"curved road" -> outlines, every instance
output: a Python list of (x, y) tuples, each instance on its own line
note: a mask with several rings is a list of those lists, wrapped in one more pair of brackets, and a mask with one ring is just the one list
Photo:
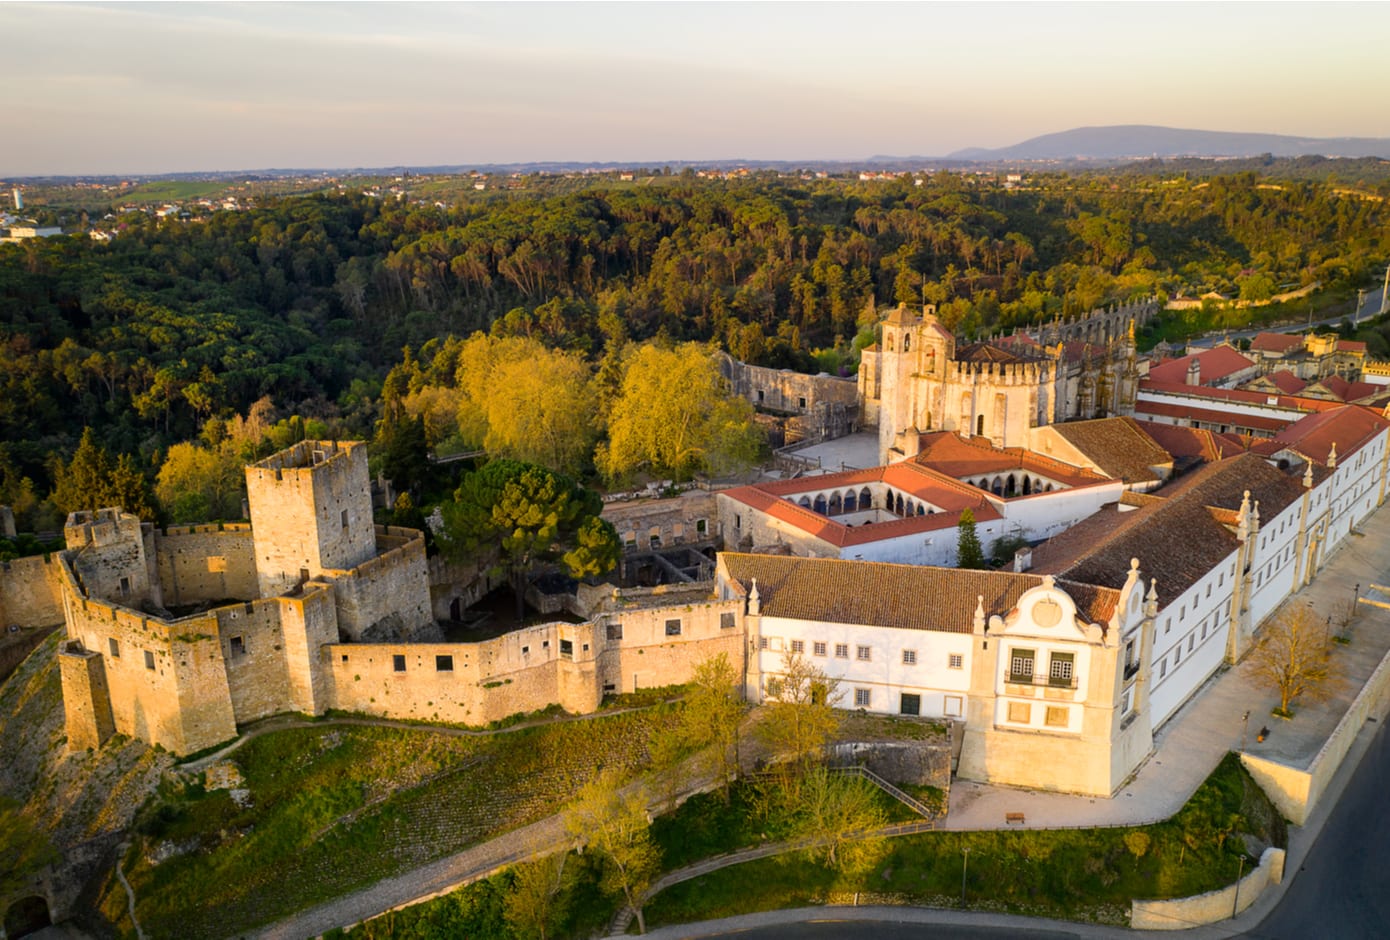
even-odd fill
[[(1390, 932), (1390, 803), (1383, 795), (1383, 781), (1390, 778), (1390, 740), (1383, 725), (1368, 725), (1365, 733), (1373, 731), (1370, 744), (1339, 797), (1329, 793), (1328, 798), (1337, 800), (1297, 871), (1289, 871), (1286, 892), (1264, 919), (1242, 932), (1248, 920), (1231, 920), (1183, 932), (1183, 938), (1247, 937), (1253, 940), (1303, 940), (1327, 937), (1336, 940), (1383, 940)], [(1141, 931), (987, 914), (908, 908), (832, 909), (818, 908), (768, 913), (699, 924), (657, 929), (648, 935), (654, 940), (736, 937), (745, 940), (997, 940), (1070, 940), (1141, 936)]]

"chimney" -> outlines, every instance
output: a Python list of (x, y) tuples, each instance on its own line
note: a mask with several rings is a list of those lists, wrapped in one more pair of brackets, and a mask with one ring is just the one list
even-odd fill
[(1017, 573), (1028, 572), (1032, 567), (1032, 546), (1024, 546), (1015, 552), (1013, 564), (1013, 571)]
[(1199, 357), (1195, 355), (1190, 359), (1187, 370), (1186, 381), (1186, 385), (1197, 386), (1201, 385), (1201, 370)]

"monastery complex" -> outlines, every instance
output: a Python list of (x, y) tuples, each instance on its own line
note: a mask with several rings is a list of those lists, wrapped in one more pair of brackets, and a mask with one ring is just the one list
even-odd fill
[[(308, 440), (246, 468), (251, 524), (159, 528), (114, 508), (69, 517), (65, 552), (9, 563), (0, 577), (0, 620), (66, 623), (60, 662), (69, 747), (96, 747), (116, 733), (188, 755), (233, 739), (241, 725), (278, 713), (340, 710), (394, 718), (477, 725), (555, 704), (577, 713), (596, 709), (605, 693), (687, 682), (696, 663), (723, 652), (739, 668), (751, 702), (773, 694), (789, 657), (801, 657), (840, 682), (840, 707), (950, 721), (958, 726), (956, 768), (962, 778), (1110, 797), (1152, 752), (1155, 732), (1223, 665), (1244, 657), (1267, 618), (1386, 497), (1390, 426), (1363, 351), (1321, 339), (1265, 341), (1247, 357), (1228, 346), (1162, 361), (1136, 355), (1133, 330), (1159, 309), (1154, 300), (986, 343), (959, 344), (928, 309), (887, 313), (880, 344), (865, 350), (858, 382), (723, 363), (732, 387), (816, 439), (868, 430), (878, 442), (877, 466), (820, 473), (791, 470), (752, 485), (693, 490), (676, 499), (611, 503), (605, 512), (628, 547), (622, 573), (646, 587), (581, 584), (567, 595), (527, 594), (537, 607), (571, 616), (477, 642), (445, 642), (439, 626), (489, 588), (486, 578), (427, 558), (422, 532), (374, 525), (364, 444)], [(957, 524), (969, 509), (983, 545), (1019, 546), (1001, 571), (957, 570)], [(696, 560), (682, 566), (661, 553), (685, 549)]]

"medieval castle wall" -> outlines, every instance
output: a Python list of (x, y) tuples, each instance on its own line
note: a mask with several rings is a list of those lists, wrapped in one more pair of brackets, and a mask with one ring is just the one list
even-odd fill
[(252, 530), (255, 537), (260, 596), (271, 596), (327, 570), (353, 568), (372, 558), (376, 550), (376, 537), (371, 513), (366, 446), (360, 442), (304, 441), (246, 468)]
[(324, 572), (332, 579), (337, 612), (338, 627), (345, 637), (355, 641), (405, 639), (433, 623), (424, 541), (415, 530), (376, 527), (375, 544), (376, 554), (350, 570)]
[(13, 625), (24, 627), (50, 626), (64, 621), (56, 556), (51, 555), (24, 557), (0, 563), (0, 629)]
[(251, 527), (245, 524), (209, 525), (173, 527), (155, 535), (156, 568), (164, 605), (171, 608), (236, 599), (245, 600), (259, 596), (254, 542)]

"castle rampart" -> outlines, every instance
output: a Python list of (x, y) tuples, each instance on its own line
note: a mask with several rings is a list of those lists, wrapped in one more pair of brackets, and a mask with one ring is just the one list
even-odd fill
[(258, 588), (254, 542), (250, 525), (170, 527), (163, 534), (155, 533), (155, 557), (159, 583), (165, 607), (175, 608), (196, 604), (258, 597)]
[(63, 616), (57, 560), (53, 554), (20, 558), (0, 563), (0, 629), (13, 625), (24, 627), (47, 626), (63, 622)]

